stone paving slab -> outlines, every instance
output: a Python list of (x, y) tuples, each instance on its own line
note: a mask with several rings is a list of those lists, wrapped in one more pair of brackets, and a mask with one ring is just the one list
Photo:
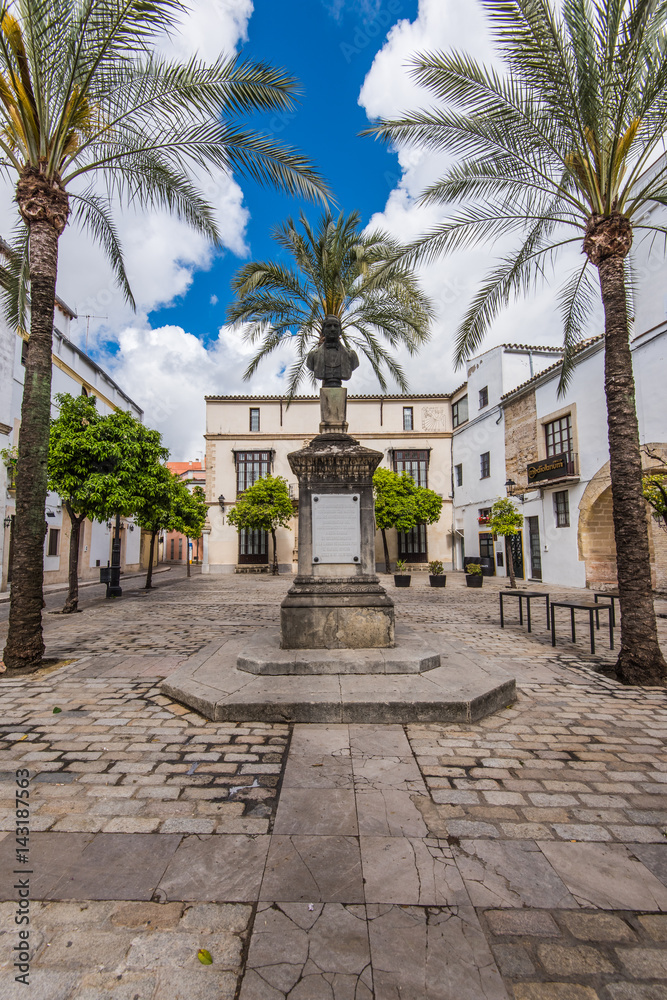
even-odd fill
[[(212, 722), (161, 693), (157, 683), (185, 658), (204, 665), (228, 636), (249, 635), (258, 622), (274, 628), (281, 597), (291, 581), (281, 578), (192, 579), (173, 588), (111, 605), (83, 601), (83, 615), (46, 617), (49, 653), (65, 650), (83, 657), (58, 671), (0, 684), (0, 871), (13, 855), (14, 768), (31, 769), (31, 843), (38, 892), (77, 881), (80, 900), (33, 901), (33, 949), (30, 990), (15, 982), (9, 964), (14, 901), (0, 904), (0, 998), (30, 995), (30, 1000), (215, 1000), (288, 997), (292, 1000), (388, 1000), (495, 997), (516, 1000), (667, 1000), (666, 965), (667, 698), (664, 691), (621, 688), (593, 671), (612, 659), (607, 649), (590, 658), (583, 642), (551, 648), (546, 629), (498, 628), (496, 581), (473, 594), (452, 574), (445, 592), (432, 592), (416, 577), (409, 592), (394, 592), (399, 615), (464, 663), (509, 667), (518, 679), (518, 701), (487, 718), (375, 725)], [(132, 879), (122, 859), (161, 839), (176, 845), (163, 869)], [(151, 899), (92, 901), (100, 879), (116, 894), (135, 886)], [(474, 907), (471, 898), (482, 886), (499, 901)], [(214, 965), (204, 967), (195, 957), (200, 946), (210, 949)], [(282, 807), (290, 833), (278, 833), (273, 820)], [(549, 896), (546, 908), (527, 903), (540, 891)], [(262, 937), (273, 916), (287, 920)]]
[[(436, 646), (443, 665), (421, 673), (402, 674), (393, 672), (367, 674), (331, 673), (309, 676), (306, 684), (300, 675), (258, 676), (237, 668), (240, 644), (230, 638), (204, 661), (186, 662), (161, 682), (161, 689), (167, 696), (190, 706), (208, 718), (218, 721), (241, 721), (251, 718), (267, 722), (350, 723), (382, 724), (437, 721), (476, 720), (512, 702), (515, 696), (515, 681), (505, 670), (492, 664), (481, 665), (460, 654), (449, 655), (446, 644)], [(246, 635), (243, 642), (253, 647), (253, 635)]]

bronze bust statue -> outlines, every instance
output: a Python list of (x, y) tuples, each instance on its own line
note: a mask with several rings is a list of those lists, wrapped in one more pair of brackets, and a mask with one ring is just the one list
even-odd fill
[(309, 353), (306, 360), (307, 368), (314, 373), (315, 377), (322, 380), (323, 387), (340, 387), (343, 380), (348, 380), (359, 365), (359, 360), (356, 352), (347, 348), (341, 341), (341, 324), (337, 316), (327, 315), (324, 319), (322, 326), (323, 343)]

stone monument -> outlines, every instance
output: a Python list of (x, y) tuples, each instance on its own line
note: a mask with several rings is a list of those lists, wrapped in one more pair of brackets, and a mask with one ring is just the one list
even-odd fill
[(320, 433), (305, 447), (287, 456), (299, 483), (298, 575), (281, 605), (281, 625), (260, 628), (238, 637), (221, 638), (216, 651), (205, 647), (161, 683), (161, 690), (214, 720), (319, 723), (392, 723), (476, 720), (510, 703), (515, 697), (515, 681), (502, 670), (451, 652), (433, 636), (424, 636), (404, 625), (395, 630), (393, 602), (379, 583), (375, 570), (375, 529), (372, 478), (383, 454), (365, 447), (347, 433), (346, 390), (342, 385), (358, 365), (357, 355), (342, 343), (338, 318), (326, 316), (321, 344), (307, 356), (308, 368), (322, 381)]
[(340, 319), (327, 315), (322, 326), (322, 343), (308, 355), (307, 366), (322, 383), (320, 433), (306, 447), (287, 456), (299, 483), (298, 550), (298, 576), (281, 606), (281, 649), (349, 649), (394, 647), (394, 603), (380, 585), (375, 570), (375, 527), (372, 476), (382, 459), (382, 453), (364, 447), (347, 433), (346, 407), (347, 391), (342, 385), (359, 365), (357, 354), (342, 343)]

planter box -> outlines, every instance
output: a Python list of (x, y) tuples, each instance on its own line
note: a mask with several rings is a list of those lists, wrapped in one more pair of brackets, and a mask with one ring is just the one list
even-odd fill
[(446, 586), (446, 574), (431, 575), (433, 574), (429, 575), (430, 586), (433, 587), (441, 587), (441, 588)]
[(478, 575), (466, 574), (466, 583), (467, 587), (476, 588), (481, 588), (483, 584), (483, 575)]
[(410, 587), (411, 575), (405, 575), (395, 574), (394, 577), (395, 587)]

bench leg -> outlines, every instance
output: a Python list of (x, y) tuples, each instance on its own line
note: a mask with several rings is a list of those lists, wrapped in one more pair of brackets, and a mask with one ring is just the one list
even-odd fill
[(555, 625), (555, 610), (552, 605), (551, 609), (551, 632), (552, 646), (556, 646)]
[(613, 607), (613, 602), (609, 614), (609, 622), (610, 644), (610, 649), (613, 650), (614, 648), (614, 637), (613, 630), (614, 626)]
[(530, 602), (530, 598), (526, 598), (527, 606), (527, 630), (529, 634), (531, 631), (531, 617)]
[(500, 624), (501, 628), (504, 628), (503, 602), (503, 596), (502, 592), (499, 593), (500, 615)]
[(591, 654), (595, 654), (595, 640), (594, 619), (594, 615), (600, 613), (590, 610), (589, 615), (590, 644), (591, 648)]
[(520, 595), (518, 599), (519, 603), (519, 624), (523, 626), (523, 597)]
[(571, 608), (571, 632), (572, 642), (574, 643), (576, 642), (575, 621), (575, 615), (574, 608)]
[(546, 609), (546, 626), (548, 630), (549, 628), (550, 623), (549, 618), (549, 594), (545, 595)]

